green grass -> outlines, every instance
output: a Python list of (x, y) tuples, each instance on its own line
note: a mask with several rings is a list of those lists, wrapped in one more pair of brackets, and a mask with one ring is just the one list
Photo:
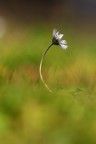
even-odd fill
[(0, 144), (46, 144), (96, 144), (96, 78), (96, 48), (95, 50), (96, 44), (95, 35), (91, 33), (81, 31), (76, 29), (72, 29), (65, 26), (65, 31), (63, 31), (69, 47), (66, 51), (62, 50), (59, 46), (53, 46), (47, 54), (43, 64), (42, 71), (45, 80), (49, 87), (53, 90), (52, 94), (47, 91), (40, 79), (38, 70), (40, 61), (43, 53), (51, 41), (51, 35), (52, 29), (47, 26), (35, 26), (31, 28), (17, 27), (16, 30), (12, 28), (0, 41), (0, 107)]

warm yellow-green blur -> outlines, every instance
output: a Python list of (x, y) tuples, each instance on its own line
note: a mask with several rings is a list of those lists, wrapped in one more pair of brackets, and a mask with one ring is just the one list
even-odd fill
[(52, 95), (49, 93), (41, 81), (39, 77), (39, 65), (41, 57), (44, 51), (51, 42), (52, 28), (51, 26), (44, 25), (40, 26), (36, 25), (31, 27), (26, 27), (16, 26), (16, 30), (10, 26), (10, 31), (5, 34), (0, 40), (0, 144), (54, 144), (68, 144), (95, 143), (96, 141), (96, 97), (95, 99), (96, 91), (96, 67), (95, 46), (96, 48), (95, 38), (94, 34), (88, 35), (85, 29), (85, 33), (76, 29), (72, 29), (66, 26), (62, 27), (62, 31), (65, 35), (65, 39), (67, 40), (68, 44), (68, 49), (66, 50), (61, 49), (59, 46), (53, 46), (47, 54), (43, 64), (42, 71), (44, 78), (49, 86), (53, 91)]

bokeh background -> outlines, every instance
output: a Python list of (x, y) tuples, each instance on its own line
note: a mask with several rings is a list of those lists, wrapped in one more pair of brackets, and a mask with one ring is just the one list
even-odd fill
[[(96, 0), (44, 0), (39, 1), (17, 0), (0, 0), (0, 144), (96, 144)], [(67, 40), (68, 45), (68, 49), (64, 50), (57, 46), (53, 46), (47, 54), (43, 63), (42, 72), (44, 78), (49, 87), (53, 90), (52, 94), (46, 89), (39, 77), (39, 66), (42, 55), (45, 50), (51, 42), (52, 38), (52, 32), (54, 28), (58, 29), (62, 33), (64, 33), (64, 39)]]

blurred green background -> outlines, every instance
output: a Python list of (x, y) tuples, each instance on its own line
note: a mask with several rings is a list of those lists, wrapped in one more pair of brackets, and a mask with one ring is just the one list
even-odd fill
[[(0, 144), (96, 144), (96, 35), (95, 31), (96, 3), (94, 0), (67, 0), (59, 0), (61, 1), (51, 0), (47, 1), (41, 0), (39, 3), (37, 0), (33, 1), (5, 0), (0, 0)], [(42, 73), (47, 84), (53, 90), (52, 94), (46, 89), (39, 77), (39, 66), (42, 55), (45, 50), (51, 42), (52, 38), (52, 32), (54, 28), (58, 29), (62, 33), (64, 33), (64, 39), (67, 40), (68, 45), (68, 49), (64, 50), (57, 46), (53, 46), (47, 54), (43, 64)]]

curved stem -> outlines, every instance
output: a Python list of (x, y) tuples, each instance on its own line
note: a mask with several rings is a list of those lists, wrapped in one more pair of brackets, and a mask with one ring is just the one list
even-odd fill
[(52, 91), (45, 82), (42, 75), (42, 64), (45, 56), (50, 47), (54, 44), (52, 42), (52, 45), (51, 43), (45, 51), (42, 57), (40, 62), (39, 71), (40, 77), (45, 86), (49, 91), (50, 92), (52, 93)]

